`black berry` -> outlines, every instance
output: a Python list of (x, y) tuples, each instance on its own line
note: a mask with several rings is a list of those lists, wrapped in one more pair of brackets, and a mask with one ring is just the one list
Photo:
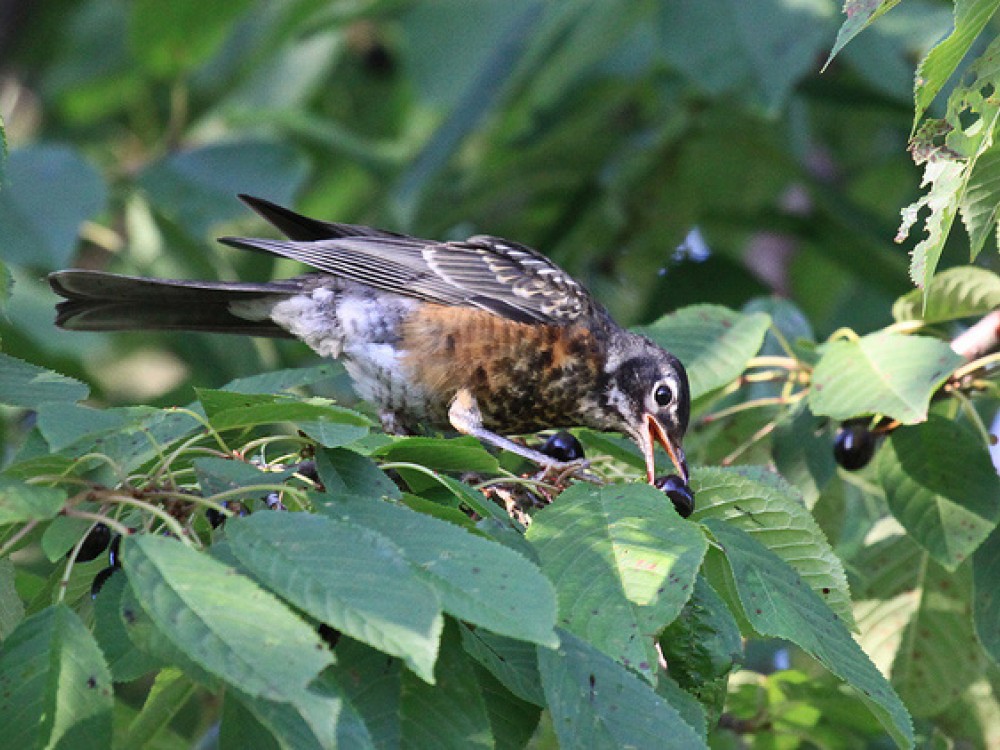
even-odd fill
[(120, 551), (121, 539), (121, 535), (115, 535), (110, 544), (109, 553), (109, 565), (113, 568), (117, 568), (121, 567)]
[(566, 431), (559, 431), (548, 438), (541, 448), (542, 453), (558, 461), (567, 462), (583, 459), (585, 456), (583, 447), (575, 436)]
[(213, 528), (217, 528), (224, 523), (226, 516), (220, 511), (214, 508), (208, 508), (206, 511), (206, 518)]
[(102, 523), (98, 523), (93, 527), (85, 538), (78, 552), (76, 559), (80, 562), (88, 562), (94, 560), (108, 548), (112, 536), (110, 528), (106, 525)]
[(834, 443), (834, 458), (839, 465), (849, 471), (856, 471), (861, 469), (869, 463), (874, 454), (876, 447), (876, 439), (874, 435), (868, 428), (867, 423), (845, 423), (837, 433)]
[(693, 512), (695, 508), (694, 494), (691, 490), (678, 475), (671, 474), (656, 478), (654, 482), (655, 486), (666, 494), (672, 502), (679, 515), (684, 518), (688, 518)]
[(91, 597), (95, 599), (106, 582), (117, 569), (117, 567), (110, 566), (99, 571), (93, 580), (91, 587)]

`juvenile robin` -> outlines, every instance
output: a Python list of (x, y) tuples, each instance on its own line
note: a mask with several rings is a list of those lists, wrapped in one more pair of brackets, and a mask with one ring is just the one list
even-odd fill
[(359, 395), (377, 405), (386, 430), (411, 433), (421, 425), (451, 428), (559, 471), (569, 466), (502, 436), (556, 427), (583, 426), (626, 433), (641, 447), (650, 483), (654, 478), (654, 446), (661, 443), (686, 484), (688, 474), (681, 442), (689, 421), (690, 399), (686, 372), (678, 359), (643, 336), (622, 329), (579, 283), (534, 249), (495, 237), (475, 236), (461, 242), (434, 242), (367, 227), (314, 220), (259, 198), (239, 197), (290, 239), (220, 238), (227, 245), (296, 260), (315, 270), (309, 274), (265, 283), (151, 279), (84, 270), (63, 270), (48, 276), (52, 289), (67, 300), (59, 304), (56, 324), (71, 330), (165, 329), (298, 337), (322, 356), (342, 359)]

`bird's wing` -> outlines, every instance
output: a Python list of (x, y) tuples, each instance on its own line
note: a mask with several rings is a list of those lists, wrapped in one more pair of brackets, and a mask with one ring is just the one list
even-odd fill
[(255, 250), (298, 261), (320, 271), (393, 293), (441, 304), (477, 307), (516, 321), (566, 324), (602, 309), (584, 288), (552, 262), (531, 248), (494, 237), (476, 236), (462, 242), (433, 242), (404, 236), (367, 235), (307, 241), (277, 240), (228, 237), (219, 240), (234, 247)]

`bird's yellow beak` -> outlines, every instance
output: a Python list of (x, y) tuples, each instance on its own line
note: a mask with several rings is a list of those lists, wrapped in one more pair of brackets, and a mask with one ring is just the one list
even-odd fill
[(648, 412), (645, 416), (645, 429), (640, 432), (641, 438), (639, 446), (644, 455), (648, 482), (653, 485), (655, 477), (655, 462), (654, 451), (657, 443), (663, 446), (685, 484), (689, 482), (689, 475), (683, 450), (679, 442), (672, 439), (657, 418)]

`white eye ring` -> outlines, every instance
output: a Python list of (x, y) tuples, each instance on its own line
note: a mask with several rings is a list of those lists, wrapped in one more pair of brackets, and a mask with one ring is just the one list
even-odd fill
[(653, 391), (653, 400), (661, 408), (668, 406), (673, 402), (675, 397), (673, 389), (665, 383), (661, 382), (656, 385)]

